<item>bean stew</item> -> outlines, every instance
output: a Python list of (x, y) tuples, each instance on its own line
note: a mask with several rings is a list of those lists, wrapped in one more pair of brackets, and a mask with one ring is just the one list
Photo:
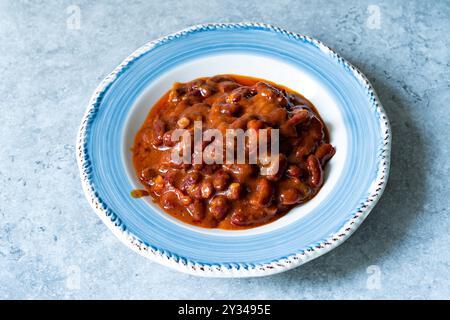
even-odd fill
[[(176, 83), (153, 107), (136, 135), (132, 151), (134, 167), (144, 190), (132, 190), (132, 197), (148, 196), (166, 212), (176, 218), (192, 225), (209, 228), (234, 229), (243, 229), (255, 227), (274, 221), (296, 206), (305, 203), (318, 193), (324, 181), (324, 168), (335, 153), (335, 149), (329, 142), (328, 130), (312, 103), (301, 95), (287, 88), (262, 79), (236, 75), (219, 75), (199, 78), (186, 83)], [(270, 154), (272, 162), (240, 163), (209, 163), (205, 161), (198, 163), (175, 163), (171, 155), (181, 144), (172, 138), (176, 129), (184, 129), (194, 137), (194, 123), (200, 122), (203, 130), (216, 129), (223, 133), (230, 129), (254, 130), (258, 132), (264, 129), (268, 132), (277, 128), (279, 139), (279, 152)], [(251, 153), (255, 147), (246, 142), (242, 148)], [(201, 150), (205, 150), (211, 141), (202, 143)], [(188, 152), (195, 154), (195, 149), (191, 148)], [(274, 164), (277, 170), (271, 170)], [(268, 145), (272, 142), (269, 136)]]

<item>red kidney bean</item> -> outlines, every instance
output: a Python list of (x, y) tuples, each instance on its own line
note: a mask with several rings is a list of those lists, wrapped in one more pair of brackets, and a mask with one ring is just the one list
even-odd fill
[(251, 119), (253, 120), (248, 121), (247, 125), (247, 129), (249, 129), (258, 130), (264, 128), (265, 126), (264, 122), (260, 120), (255, 119)]
[(315, 152), (316, 157), (320, 160), (322, 166), (324, 166), (328, 161), (328, 160), (332, 158), (335, 153), (335, 149), (331, 144), (325, 143), (318, 146)]
[(297, 162), (299, 161), (303, 161), (314, 149), (317, 143), (317, 140), (310, 136), (306, 136), (301, 140), (299, 144), (295, 149), (294, 155), (297, 160)]
[(297, 189), (293, 188), (288, 188), (290, 189), (284, 189), (280, 191), (279, 198), (279, 202), (284, 205), (292, 205), (298, 203), (300, 199), (301, 195), (299, 191)]
[(229, 92), (239, 87), (239, 86), (240, 85), (233, 81), (221, 81), (223, 82), (219, 82), (217, 86), (220, 91), (223, 92)]
[(207, 199), (211, 197), (213, 195), (214, 189), (212, 182), (208, 180), (204, 180), (201, 185), (201, 190), (202, 198)]
[(276, 108), (267, 115), (261, 116), (261, 119), (265, 121), (269, 126), (276, 127), (280, 127), (280, 131), (281, 130), (281, 126), (286, 123), (287, 116), (288, 114), (286, 109), (278, 107), (279, 108)]
[(186, 191), (189, 187), (197, 183), (201, 179), (201, 175), (199, 172), (195, 171), (190, 171), (185, 174), (181, 180), (180, 187), (180, 188), (182, 191)]
[(275, 214), (279, 211), (279, 207), (275, 204), (273, 204), (268, 207), (264, 208), (264, 213), (269, 217), (273, 217), (271, 216), (277, 215)]
[(163, 142), (164, 146), (168, 147), (172, 147), (177, 143), (176, 141), (172, 141), (172, 131), (168, 131), (164, 133), (163, 138)]
[(271, 85), (267, 83), (263, 82), (259, 82), (257, 83), (256, 83), (255, 87), (258, 94), (269, 99), (272, 99), (277, 97), (280, 95), (280, 91), (278, 89)]
[(313, 116), (310, 121), (310, 125), (308, 131), (309, 136), (313, 139), (317, 141), (321, 141), (324, 137), (323, 123), (315, 116)]
[(176, 182), (177, 182), (178, 172), (179, 171), (174, 170), (170, 170), (165, 174), (164, 179), (165, 183), (170, 185), (175, 186)]
[(230, 206), (227, 200), (224, 196), (217, 196), (210, 200), (208, 209), (209, 211), (216, 220), (220, 221), (224, 219), (227, 215), (228, 211), (230, 208)]
[(234, 208), (232, 213), (230, 219), (231, 224), (238, 226), (247, 226), (252, 225), (258, 223), (265, 222), (269, 220), (277, 213), (278, 209), (275, 205), (272, 205), (267, 207), (261, 208), (253, 208), (249, 207), (241, 208)]
[(226, 194), (227, 198), (231, 200), (237, 200), (239, 199), (242, 192), (242, 185), (239, 183), (235, 182), (231, 184), (230, 185)]
[(227, 81), (233, 81), (233, 82), (235, 81), (232, 77), (224, 75), (218, 75), (214, 76), (208, 79), (216, 83)]
[(309, 111), (305, 109), (299, 109), (291, 116), (287, 122), (288, 125), (295, 126), (306, 122), (310, 119), (310, 115), (311, 115)]
[(310, 155), (307, 159), (307, 168), (309, 172), (310, 175), (309, 180), (311, 186), (315, 188), (317, 188), (321, 186), (323, 182), (323, 176), (322, 167), (320, 162), (318, 158), (314, 155)]
[(274, 156), (270, 163), (265, 167), (267, 171), (268, 175), (266, 175), (267, 180), (275, 181), (279, 180), (284, 173), (286, 169), (287, 163), (287, 159), (285, 155), (283, 154), (279, 154), (275, 156)]
[(254, 96), (256, 95), (256, 91), (249, 87), (240, 87), (233, 90), (227, 97), (227, 102), (232, 103), (236, 103), (240, 101), (242, 100), (240, 99), (249, 99)]
[(258, 207), (265, 207), (269, 206), (273, 198), (274, 193), (274, 189), (270, 181), (265, 178), (259, 178), (256, 184), (256, 187), (252, 194), (251, 193), (250, 203)]
[(206, 84), (204, 84), (198, 88), (202, 97), (207, 98), (211, 96), (214, 92), (214, 89), (210, 86)]
[(295, 165), (289, 165), (289, 166), (286, 171), (286, 174), (291, 177), (300, 177), (302, 173), (302, 169), (299, 167)]
[(220, 105), (220, 112), (227, 115), (232, 116), (234, 116), (238, 114), (242, 109), (242, 107), (238, 104), (233, 104), (225, 103)]
[(214, 172), (221, 168), (221, 165), (215, 164), (206, 164), (201, 166), (201, 172), (205, 175), (210, 175), (214, 174)]
[(195, 201), (187, 206), (187, 209), (194, 221), (200, 221), (204, 218), (205, 214), (205, 210), (204, 205), (201, 201), (197, 200), (195, 200)]
[(158, 119), (156, 119), (153, 123), (153, 139), (152, 144), (156, 146), (161, 145), (163, 142), (163, 136), (165, 132), (166, 125), (165, 124), (162, 120)]
[(248, 115), (244, 115), (238, 118), (229, 125), (229, 128), (232, 129), (244, 129), (247, 127), (247, 123), (252, 119), (254, 118), (252, 117), (254, 116), (246, 114)]
[(173, 192), (165, 192), (161, 195), (160, 200), (161, 206), (165, 209), (170, 209), (174, 208), (177, 204), (178, 203), (178, 199), (175, 193)]
[(230, 177), (228, 173), (222, 170), (219, 170), (214, 174), (213, 181), (214, 188), (218, 191), (221, 191), (226, 190), (228, 186), (230, 181)]
[(205, 82), (205, 80), (201, 79), (197, 79), (188, 83), (187, 90), (188, 88), (188, 94), (195, 95), (193, 96), (197, 96), (201, 95), (200, 88)]
[(189, 196), (194, 199), (201, 200), (199, 199), (203, 199), (202, 194), (201, 188), (200, 184), (194, 184), (188, 187), (187, 187), (186, 191)]
[(289, 138), (293, 137), (297, 137), (297, 130), (295, 126), (290, 125), (286, 123), (283, 123), (280, 127), (280, 134), (284, 136)]
[(175, 83), (173, 86), (171, 91), (170, 92), (168, 100), (173, 103), (177, 103), (181, 101), (184, 94), (185, 95), (187, 93), (187, 89), (185, 85), (181, 83)]
[(255, 169), (254, 165), (248, 164), (227, 164), (223, 166), (231, 173), (232, 173), (238, 182), (244, 182), (249, 178), (255, 173)]

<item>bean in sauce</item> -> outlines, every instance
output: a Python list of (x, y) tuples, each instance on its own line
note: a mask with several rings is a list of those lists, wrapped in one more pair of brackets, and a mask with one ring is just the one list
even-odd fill
[[(136, 136), (132, 150), (135, 170), (145, 190), (132, 190), (132, 197), (150, 196), (167, 213), (187, 223), (206, 228), (239, 229), (249, 228), (272, 222), (285, 214), (294, 207), (308, 201), (318, 193), (324, 181), (324, 168), (336, 151), (330, 143), (327, 128), (312, 103), (298, 93), (265, 80), (237, 75), (219, 75), (211, 77), (199, 78), (186, 83), (176, 83), (153, 107)], [(194, 121), (202, 121), (203, 129), (214, 128), (224, 133), (227, 129), (268, 130), (279, 129), (279, 153), (275, 155), (276, 161), (268, 165), (260, 162), (254, 163), (212, 164), (203, 162), (194, 164), (176, 164), (170, 158), (171, 153), (179, 144), (171, 139), (175, 129), (185, 129), (193, 133)], [(203, 143), (202, 150), (206, 147), (211, 141)], [(262, 176), (263, 168), (267, 174)], [(246, 150), (252, 146), (246, 145)]]

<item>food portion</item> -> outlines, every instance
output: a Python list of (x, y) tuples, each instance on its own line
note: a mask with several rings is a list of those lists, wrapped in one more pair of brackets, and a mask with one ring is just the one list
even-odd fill
[[(312, 103), (296, 92), (261, 79), (234, 75), (219, 75), (212, 77), (196, 79), (187, 83), (175, 83), (170, 91), (165, 94), (152, 109), (136, 136), (132, 152), (136, 172), (145, 190), (131, 192), (136, 197), (148, 195), (166, 212), (187, 223), (208, 228), (239, 229), (250, 228), (271, 222), (284, 215), (292, 208), (309, 200), (317, 194), (323, 183), (325, 166), (336, 151), (329, 142), (328, 131)], [(230, 132), (239, 129), (243, 132), (256, 132), (257, 136), (247, 135), (241, 144), (237, 143), (231, 147), (235, 151), (231, 162), (223, 149), (223, 162), (214, 161), (204, 155), (207, 150), (213, 150), (217, 156), (218, 149), (210, 148), (212, 144), (222, 138), (203, 139), (200, 146), (194, 141), (195, 131), (200, 126), (204, 133), (210, 129), (215, 129), (225, 137)], [(189, 154), (191, 161), (175, 161), (174, 153), (180, 155), (182, 150)], [(204, 156), (198, 161), (192, 161), (200, 151)], [(178, 129), (184, 129), (187, 134), (180, 138)], [(240, 150), (246, 154), (244, 158), (236, 158)], [(230, 141), (224, 138), (223, 145), (230, 147)], [(251, 161), (251, 154), (259, 155), (256, 161)], [(250, 137), (257, 137), (253, 144)], [(274, 144), (280, 150), (274, 151)]]

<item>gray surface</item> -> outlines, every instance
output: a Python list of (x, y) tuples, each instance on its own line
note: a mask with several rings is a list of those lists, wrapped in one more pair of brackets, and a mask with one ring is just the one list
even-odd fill
[[(450, 298), (450, 202), (449, 173), (450, 73), (449, 60), (450, 3), (446, 1), (417, 1), (405, 5), (402, 1), (358, 2), (339, 1), (333, 6), (327, 1), (257, 1), (262, 4), (256, 8), (254, 1), (180, 1), (169, 3), (162, 1), (98, 1), (94, 4), (87, 1), (76, 1), (81, 9), (81, 28), (73, 31), (66, 26), (68, 2), (26, 1), (0, 0), (0, 88), (1, 140), (0, 165), (0, 298), (295, 298)], [(392, 173), (385, 195), (364, 224), (347, 242), (332, 252), (295, 270), (270, 277), (253, 279), (207, 279), (184, 275), (149, 261), (123, 246), (94, 214), (82, 193), (74, 153), (74, 147), (78, 126), (88, 100), (98, 82), (132, 51), (149, 40), (194, 24), (206, 22), (236, 22), (245, 20), (272, 23), (293, 31), (316, 37), (334, 48), (361, 69), (373, 83), (390, 117), (393, 130)], [(380, 29), (373, 28), (369, 5), (378, 5), (380, 10)]]

